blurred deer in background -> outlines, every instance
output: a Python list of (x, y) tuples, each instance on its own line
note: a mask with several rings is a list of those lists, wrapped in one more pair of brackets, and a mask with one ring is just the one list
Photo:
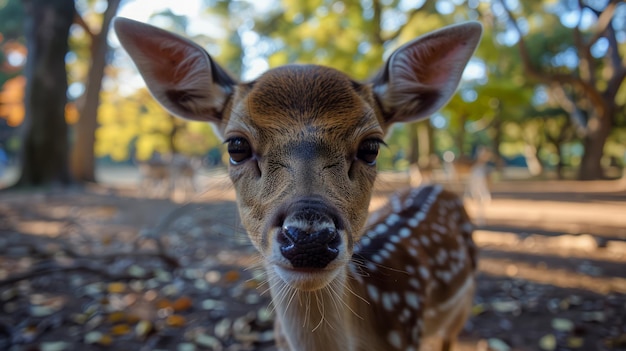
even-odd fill
[(222, 69), (200, 46), (179, 36), (128, 19), (116, 19), (115, 28), (121, 42), (136, 64), (154, 97), (170, 112), (184, 118), (212, 122), (227, 144), (230, 157), (229, 174), (235, 188), (242, 222), (263, 259), (276, 312), (277, 343), (282, 350), (417, 350), (423, 337), (434, 336), (442, 338), (442, 349), (449, 350), (470, 312), (475, 286), (475, 248), (471, 238), (472, 226), (459, 198), (435, 186), (417, 188), (392, 197), (388, 206), (368, 218), (368, 208), (376, 175), (376, 158), (384, 137), (393, 123), (414, 121), (425, 118), (444, 105), (455, 92), (465, 66), (476, 48), (482, 29), (477, 22), (448, 27), (421, 37), (397, 49), (370, 82), (360, 83), (333, 69), (314, 65), (289, 65), (270, 70), (252, 82), (239, 83)]
[(137, 163), (140, 175), (139, 183), (142, 193), (149, 196), (171, 198), (172, 196), (180, 198), (184, 201), (193, 196), (197, 191), (195, 179), (197, 170), (199, 167), (194, 160), (186, 156), (178, 154), (173, 154), (165, 157), (155, 156), (146, 161)]
[(477, 208), (477, 212), (474, 216), (478, 225), (482, 225), (486, 224), (486, 206), (488, 206), (491, 201), (491, 192), (489, 188), (489, 162), (493, 159), (493, 153), (485, 147), (478, 149), (476, 159), (470, 169), (469, 174), (469, 178), (466, 183), (464, 196), (475, 201)]

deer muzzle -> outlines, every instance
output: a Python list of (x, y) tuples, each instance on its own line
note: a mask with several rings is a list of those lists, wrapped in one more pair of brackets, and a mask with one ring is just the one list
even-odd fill
[(281, 254), (291, 265), (294, 270), (317, 270), (326, 268), (329, 264), (338, 257), (342, 241), (340, 231), (343, 227), (334, 207), (317, 198), (303, 198), (292, 203), (278, 214), (276, 225), (280, 227), (276, 237), (276, 241)]

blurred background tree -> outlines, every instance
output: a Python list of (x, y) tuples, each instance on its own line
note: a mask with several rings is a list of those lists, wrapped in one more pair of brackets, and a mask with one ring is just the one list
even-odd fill
[[(532, 176), (589, 179), (620, 176), (626, 160), (626, 89), (623, 83), (626, 73), (626, 3), (614, 0), (495, 1), (477, 0), (317, 0), (304, 2), (292, 0), (199, 0), (161, 5), (145, 0), (76, 0), (76, 11), (70, 35), (70, 51), (66, 57), (69, 76), (68, 104), (66, 120), (71, 129), (72, 173), (80, 181), (94, 181), (96, 162), (140, 162), (156, 155), (179, 154), (212, 159), (217, 165), (223, 152), (209, 125), (176, 120), (155, 104), (113, 35), (107, 32), (111, 18), (117, 13), (151, 23), (190, 38), (201, 45), (235, 75), (245, 80), (253, 79), (269, 68), (288, 63), (312, 63), (328, 65), (344, 71), (360, 80), (365, 80), (375, 72), (392, 50), (419, 35), (446, 25), (468, 20), (480, 20), (486, 28), (484, 38), (464, 75), (461, 87), (448, 106), (427, 121), (393, 128), (379, 164), (384, 169), (406, 170), (413, 163), (427, 168), (446, 151), (452, 151), (457, 162), (471, 162), (480, 148), (491, 148), (497, 168), (523, 166)], [(24, 78), (20, 73), (26, 51), (22, 29), (24, 3), (18, 0), (0, 0), (0, 85), (0, 145), (9, 148), (21, 142), (14, 128), (22, 123)]]
[[(618, 126), (618, 114), (623, 112), (626, 107), (624, 96), (623, 82), (626, 78), (626, 62), (618, 41), (618, 30), (621, 38), (622, 51), (624, 51), (624, 2), (619, 0), (603, 1), (580, 1), (563, 1), (547, 6), (542, 2), (527, 1), (519, 3), (515, 10), (510, 9), (505, 0), (494, 4), (497, 13), (506, 21), (502, 25), (514, 30), (518, 37), (517, 42), (525, 73), (536, 82), (545, 86), (552, 100), (569, 113), (572, 120), (578, 128), (583, 140), (584, 151), (579, 169), (578, 178), (584, 180), (604, 178), (604, 174), (601, 161), (605, 151), (605, 145), (613, 128)], [(547, 12), (540, 21), (537, 17), (537, 10)], [(621, 17), (616, 17), (617, 8), (621, 3)], [(617, 96), (621, 89), (621, 96)]]
[(27, 47), (27, 59), (24, 71), (26, 82), (24, 90), (24, 135), (21, 149), (21, 171), (17, 186), (41, 186), (61, 184), (65, 185), (71, 182), (68, 167), (68, 129), (65, 119), (67, 80), (65, 57), (69, 49), (67, 40), (74, 13), (74, 4), (72, 0), (25, 0), (23, 2), (25, 14), (25, 32)]
[[(76, 23), (80, 26), (82, 37), (86, 36), (89, 44), (88, 56), (80, 58), (90, 63), (84, 85), (84, 93), (79, 97), (78, 118), (75, 128), (75, 138), (71, 156), (71, 169), (74, 179), (81, 181), (95, 182), (95, 155), (94, 150), (98, 108), (100, 104), (100, 93), (109, 51), (108, 36), (110, 26), (120, 4), (120, 0), (108, 0), (104, 11), (100, 12), (92, 7), (97, 6), (102, 7), (102, 1), (91, 1), (86, 2), (87, 6), (82, 15), (77, 11), (75, 17)], [(99, 22), (95, 30), (91, 22)], [(92, 19), (99, 16), (98, 20)]]

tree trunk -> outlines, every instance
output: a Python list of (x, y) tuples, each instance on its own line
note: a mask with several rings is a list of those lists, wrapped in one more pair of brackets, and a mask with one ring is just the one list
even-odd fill
[(68, 185), (71, 181), (68, 166), (68, 130), (65, 118), (67, 79), (65, 57), (68, 51), (68, 38), (74, 12), (74, 2), (70, 0), (23, 0), (26, 13), (25, 31), (28, 51), (25, 75), (27, 80), (24, 97), (25, 112), (24, 135), (21, 153), (21, 174), (16, 186), (20, 187), (35, 186)]
[(578, 180), (589, 180), (604, 179), (605, 175), (601, 163), (604, 150), (604, 146), (611, 130), (611, 119), (609, 118), (611, 112), (607, 110), (606, 114), (609, 116), (597, 117), (590, 119), (588, 128), (588, 132), (585, 137), (583, 143), (584, 147), (584, 151), (578, 173)]
[(492, 160), (495, 164), (495, 166), (498, 171), (502, 171), (504, 169), (505, 165), (504, 159), (501, 153), (500, 147), (502, 142), (503, 130), (503, 126), (502, 119), (499, 114), (501, 110), (499, 109), (495, 119), (492, 124), (493, 136), (492, 134), (493, 146), (493, 158)]
[(562, 180), (564, 179), (564, 173), (563, 175), (564, 165), (564, 160), (561, 142), (562, 141), (558, 140), (554, 143), (555, 149), (556, 147), (556, 152), (558, 156), (558, 162), (556, 166), (556, 171), (557, 179)]
[(95, 182), (95, 156), (94, 152), (95, 136), (95, 131), (97, 127), (97, 114), (100, 101), (100, 97), (101, 85), (106, 65), (106, 56), (108, 49), (107, 37), (109, 32), (110, 24), (119, 6), (120, 0), (109, 0), (107, 8), (103, 16), (102, 26), (100, 32), (92, 35), (91, 52), (91, 63), (86, 84), (84, 99), (79, 112), (80, 117), (75, 127), (76, 139), (72, 150), (71, 161), (71, 168), (72, 174), (76, 180), (90, 182)]

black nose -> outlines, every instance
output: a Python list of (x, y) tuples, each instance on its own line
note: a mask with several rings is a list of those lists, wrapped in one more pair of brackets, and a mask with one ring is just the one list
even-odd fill
[(280, 250), (283, 256), (290, 261), (294, 268), (315, 268), (320, 269), (325, 267), (338, 256), (338, 247), (341, 242), (337, 229), (333, 227), (327, 227), (320, 230), (308, 232), (296, 226), (288, 226), (281, 229), (277, 237), (277, 241), (280, 246)]

